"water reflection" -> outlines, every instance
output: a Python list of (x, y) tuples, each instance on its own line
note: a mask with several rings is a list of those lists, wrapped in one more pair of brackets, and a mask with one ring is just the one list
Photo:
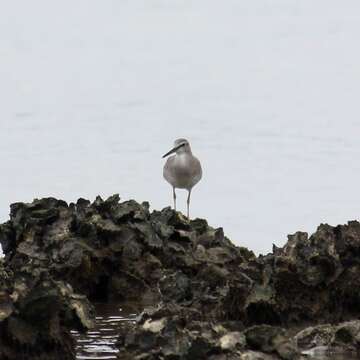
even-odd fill
[(119, 329), (125, 324), (123, 323), (133, 322), (137, 314), (133, 308), (126, 307), (111, 303), (106, 304), (102, 303), (95, 304), (97, 314), (96, 319), (96, 324), (94, 328), (86, 334), (80, 334), (75, 331), (71, 331), (77, 341), (77, 359), (90, 360), (105, 360), (116, 359), (117, 353), (116, 343), (119, 331)]

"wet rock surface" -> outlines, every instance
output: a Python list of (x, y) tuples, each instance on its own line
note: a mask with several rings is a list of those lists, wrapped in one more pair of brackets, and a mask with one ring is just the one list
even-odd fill
[[(0, 226), (0, 239), (5, 255), (0, 274), (0, 336), (2, 357), (12, 359), (11, 353), (16, 347), (10, 338), (22, 345), (16, 349), (40, 349), (45, 346), (49, 354), (65, 348), (69, 358), (73, 358), (73, 346), (69, 330), (76, 327), (85, 330), (91, 326), (93, 315), (88, 301), (119, 299), (126, 302), (134, 301), (153, 306), (142, 314), (136, 326), (132, 325), (119, 337), (119, 359), (300, 359), (301, 352), (321, 346), (357, 352), (360, 342), (356, 322), (345, 322), (360, 316), (360, 296), (358, 290), (360, 283), (360, 224), (355, 221), (336, 227), (322, 224), (312, 236), (299, 232), (290, 236), (286, 245), (279, 249), (275, 245), (271, 254), (257, 257), (245, 248), (235, 246), (224, 234), (222, 228), (214, 229), (201, 219), (189, 220), (169, 208), (150, 212), (148, 203), (140, 204), (132, 200), (120, 203), (118, 194), (105, 200), (97, 197), (93, 204), (83, 198), (71, 204), (52, 198), (37, 200), (30, 204), (18, 203), (11, 205), (10, 220)], [(40, 335), (35, 339), (27, 334), (35, 324), (40, 328), (30, 332)], [(302, 329), (297, 336), (294, 329)]]
[(354, 353), (358, 353), (360, 342), (360, 320), (353, 320), (333, 325), (329, 324), (325, 324), (309, 327), (299, 332), (294, 338), (297, 346), (305, 351), (317, 349), (322, 349), (322, 351), (328, 350), (340, 352)]
[(74, 293), (70, 285), (60, 281), (56, 281), (46, 272), (39, 268), (21, 267), (12, 272), (1, 260), (0, 265), (0, 359), (18, 360), (23, 359), (74, 359), (74, 342), (70, 332), (71, 327), (83, 332), (92, 327), (94, 315), (92, 306), (85, 296)]
[(136, 327), (129, 328), (120, 335), (118, 344), (120, 351), (118, 355), (118, 359), (228, 359), (265, 358), (260, 356), (264, 356), (269, 359), (296, 359), (301, 357), (293, 339), (289, 338), (283, 328), (266, 325), (258, 325), (248, 328), (238, 321), (203, 321), (203, 314), (193, 309), (185, 309), (179, 305), (171, 305), (164, 305), (156, 309), (149, 309), (141, 314)]
[(210, 359), (285, 360), (301, 360), (312, 359), (312, 356), (317, 355), (324, 359), (332, 359), (335, 354), (341, 355), (341, 359), (359, 359), (360, 319), (336, 324), (326, 324), (307, 327), (300, 331), (294, 329), (268, 325), (257, 325), (246, 327), (241, 321), (204, 321), (201, 313), (193, 309), (185, 309), (181, 306), (168, 304), (153, 308), (146, 309), (137, 320), (137, 324), (123, 329), (117, 344), (119, 348), (118, 359), (128, 360), (133, 359), (153, 360), (158, 359), (179, 359), (183, 360), (200, 359)]

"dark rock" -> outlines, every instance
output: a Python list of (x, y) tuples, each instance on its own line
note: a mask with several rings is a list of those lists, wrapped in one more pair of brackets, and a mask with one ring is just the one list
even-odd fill
[(253, 327), (244, 331), (230, 331), (228, 322), (216, 322), (199, 320), (198, 316), (191, 316), (191, 308), (168, 305), (145, 312), (139, 319), (136, 327), (132, 327), (123, 330), (118, 343), (120, 351), (118, 358), (146, 358), (150, 352), (157, 359), (178, 359), (182, 360), (199, 359), (284, 359), (288, 360), (299, 359), (300, 355), (293, 341), (285, 335), (285, 330), (269, 326)]
[(294, 339), (299, 349), (300, 349), (304, 352), (308, 353), (315, 349), (321, 349), (324, 351), (336, 353), (337, 352), (346, 354), (347, 353), (357, 354), (360, 350), (360, 320), (355, 320), (346, 322), (335, 325), (329, 324), (325, 324), (306, 328), (295, 335)]
[(280, 328), (267, 325), (257, 325), (246, 329), (245, 334), (247, 342), (253, 349), (257, 350), (261, 350), (261, 351), (270, 353), (276, 350), (278, 344), (284, 342), (285, 338), (286, 340), (285, 333), (285, 329)]
[(334, 328), (329, 324), (320, 325), (313, 327), (309, 327), (301, 331), (295, 336), (295, 340), (299, 348), (306, 350), (317, 347), (328, 346), (330, 345), (334, 336)]
[(5, 267), (1, 261), (0, 266), (0, 359), (14, 360), (23, 359), (55, 359), (75, 359), (75, 344), (70, 332), (71, 328), (81, 331), (85, 331), (93, 326), (95, 316), (92, 307), (85, 296), (75, 294), (70, 286), (61, 281), (54, 281), (46, 272), (38, 271), (30, 272), (30, 268), (22, 269), (23, 272), (14, 272)]
[(298, 359), (300, 355), (295, 344), (289, 337), (286, 333), (285, 329), (279, 327), (275, 327), (267, 325), (258, 325), (249, 328), (245, 330), (245, 334), (247, 343), (250, 348), (266, 353), (276, 353), (282, 359), (289, 360)]
[(191, 296), (190, 279), (180, 271), (177, 272), (168, 275), (164, 275), (162, 279), (161, 278), (159, 282), (159, 286), (162, 297), (165, 301), (174, 301), (179, 302), (185, 300)]
[[(46, 268), (55, 279), (63, 280), (70, 283), (75, 290), (88, 296), (93, 299), (100, 299), (114, 297), (129, 300), (142, 294), (149, 294), (149, 289), (157, 289), (159, 279), (179, 270), (194, 279), (201, 269), (204, 282), (207, 270), (214, 275), (213, 286), (225, 286), (228, 270), (220, 267), (230, 263), (236, 265), (244, 261), (237, 248), (225, 238), (222, 230), (210, 228), (205, 220), (196, 219), (190, 222), (180, 214), (167, 208), (160, 212), (155, 211), (149, 215), (149, 203), (139, 204), (132, 200), (120, 203), (118, 194), (104, 200), (100, 196), (92, 203), (84, 199), (79, 199), (76, 204), (70, 204), (51, 198), (36, 200), (30, 204), (17, 203), (11, 206), (11, 221), (0, 226), (0, 238), (8, 264), (14, 268), (22, 264), (37, 261), (40, 267)], [(195, 255), (194, 249), (200, 245), (198, 241), (199, 235), (211, 239), (201, 259), (198, 251)]]
[[(296, 359), (299, 355), (293, 340), (285, 328), (315, 326), (295, 336), (300, 349), (310, 349), (316, 346), (333, 346), (356, 351), (360, 342), (356, 324), (326, 325), (322, 328), (316, 328), (318, 323), (337, 323), (360, 317), (360, 293), (353, 290), (360, 287), (360, 223), (355, 221), (335, 227), (322, 224), (313, 235), (301, 232), (289, 236), (287, 244), (282, 248), (274, 246), (272, 254), (257, 257), (249, 250), (233, 245), (225, 235), (222, 228), (214, 229), (203, 219), (189, 220), (181, 214), (168, 208), (150, 213), (148, 203), (140, 204), (133, 200), (122, 202), (117, 194), (105, 200), (98, 196), (93, 203), (83, 198), (69, 205), (63, 201), (52, 198), (36, 200), (30, 204), (18, 203), (11, 205), (10, 220), (0, 226), (0, 239), (5, 255), (1, 272), (0, 311), (1, 331), (0, 338), (5, 339), (11, 330), (19, 343), (37, 344), (39, 331), (32, 322), (57, 321), (57, 330), (65, 332), (76, 322), (78, 327), (87, 328), (92, 314), (78, 309), (83, 300), (75, 299), (71, 289), (94, 300), (117, 299), (155, 305), (162, 304), (157, 310), (142, 316), (141, 321), (118, 340), (124, 347), (121, 353), (125, 359), (187, 359), (196, 358), (219, 359), (254, 359), (263, 354), (264, 358)], [(20, 298), (13, 298), (19, 285), (27, 289)], [(62, 345), (67, 349), (73, 348), (67, 339)]]

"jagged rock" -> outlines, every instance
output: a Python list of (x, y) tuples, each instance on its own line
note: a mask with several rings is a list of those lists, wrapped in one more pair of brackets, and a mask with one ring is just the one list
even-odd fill
[(75, 359), (75, 344), (70, 332), (71, 328), (81, 331), (85, 331), (93, 326), (95, 316), (92, 307), (85, 296), (75, 294), (69, 285), (61, 281), (55, 281), (45, 272), (34, 272), (28, 267), (14, 271), (8, 270), (1, 261), (0, 266), (0, 359), (12, 360), (25, 359), (33, 360), (38, 359), (50, 359)]
[(187, 307), (182, 307), (178, 305), (163, 305), (156, 309), (146, 310), (138, 320), (137, 326), (124, 329), (120, 335), (118, 344), (120, 351), (118, 357), (120, 359), (140, 358), (149, 359), (170, 359), (175, 358), (180, 360), (201, 359), (266, 359), (278, 359), (291, 360), (300, 359), (300, 355), (294, 343), (285, 333), (284, 329), (268, 326), (257, 326), (241, 331), (243, 324), (237, 323), (238, 331), (232, 331), (236, 324), (225, 321), (215, 323), (211, 321), (202, 321), (202, 314), (194, 315), (194, 311)]
[(239, 291), (240, 287), (236, 285), (231, 294), (232, 301), (238, 303), (237, 310), (226, 301), (223, 305), (223, 312), (228, 314), (230, 318), (243, 318), (247, 324), (265, 323), (275, 325), (305, 324), (314, 321), (339, 321), (356, 316), (360, 313), (360, 300), (358, 292), (351, 290), (360, 286), (360, 279), (357, 275), (360, 271), (359, 252), (355, 252), (360, 247), (360, 223), (351, 221), (348, 225), (333, 227), (326, 225), (321, 225), (315, 234), (310, 237), (305, 233), (297, 233), (289, 238), (288, 243), (282, 248), (276, 248), (274, 253), (244, 262), (240, 265), (241, 271), (249, 276), (255, 284), (249, 290)]
[(249, 328), (245, 330), (245, 334), (247, 343), (251, 348), (255, 350), (259, 350), (265, 353), (277, 353), (280, 358), (288, 360), (298, 359), (300, 355), (297, 350), (294, 342), (290, 340), (288, 335), (286, 335), (286, 330), (282, 328), (266, 325), (258, 325)]
[(313, 327), (309, 327), (305, 329), (300, 332), (295, 336), (295, 340), (299, 348), (303, 350), (307, 350), (312, 348), (324, 346), (328, 346), (330, 345), (334, 335), (334, 328), (329, 324), (324, 324), (317, 326)]
[(270, 353), (276, 351), (277, 347), (280, 343), (284, 342), (286, 338), (285, 335), (285, 329), (277, 327), (266, 325), (257, 325), (246, 329), (245, 334), (247, 343), (251, 345), (255, 350), (259, 350)]
[[(183, 215), (168, 208), (150, 213), (148, 203), (139, 204), (133, 200), (122, 202), (117, 194), (105, 200), (98, 196), (93, 203), (82, 198), (72, 205), (53, 198), (35, 200), (30, 204), (18, 203), (11, 205), (10, 220), (0, 226), (0, 241), (6, 256), (0, 272), (0, 320), (7, 330), (16, 329), (18, 341), (36, 344), (37, 329), (29, 337), (27, 320), (37, 318), (36, 311), (38, 305), (45, 320), (52, 315), (43, 309), (51, 309), (57, 299), (65, 305), (55, 311), (60, 314), (64, 331), (76, 320), (79, 327), (88, 328), (91, 324), (91, 314), (83, 305), (83, 300), (65, 289), (88, 296), (92, 300), (116, 298), (125, 301), (133, 301), (162, 306), (151, 314), (144, 314), (141, 321), (118, 341), (124, 346), (123, 358), (163, 358), (254, 359), (261, 354), (266, 358), (296, 359), (299, 355), (296, 347), (283, 328), (321, 323), (335, 323), (360, 316), (360, 293), (353, 290), (360, 287), (360, 224), (355, 221), (335, 227), (322, 224), (312, 236), (299, 232), (289, 236), (287, 244), (282, 248), (274, 246), (272, 254), (257, 257), (249, 250), (233, 245), (225, 235), (222, 228), (214, 229), (203, 219), (188, 220)], [(357, 325), (351, 323), (338, 328), (333, 326), (304, 330), (304, 334), (296, 337), (299, 347), (332, 346), (357, 350), (359, 337)], [(26, 319), (18, 315), (26, 310)]]
[(222, 350), (225, 350), (232, 351), (238, 348), (239, 349), (244, 348), (246, 345), (246, 338), (244, 334), (240, 332), (236, 331), (237, 332), (230, 332), (222, 336), (219, 341), (220, 341), (220, 346)]
[(335, 353), (337, 352), (346, 354), (347, 353), (357, 354), (360, 350), (360, 320), (355, 320), (351, 321), (345, 322), (336, 325), (328, 324), (324, 324), (306, 328), (295, 335), (294, 339), (299, 349), (300, 349), (305, 353), (310, 353), (320, 349), (323, 352), (331, 352)]
[(159, 282), (159, 286), (162, 297), (165, 301), (173, 301), (178, 302), (186, 299), (190, 296), (191, 292), (190, 286), (190, 282), (189, 278), (180, 271), (178, 272), (172, 273), (169, 275), (165, 275)]
[[(47, 269), (54, 278), (68, 282), (79, 292), (87, 295), (92, 299), (107, 299), (111, 297), (117, 297), (124, 300), (138, 299), (142, 294), (144, 298), (159, 300), (158, 284), (160, 279), (179, 271), (183, 273), (184, 279), (190, 275), (187, 288), (191, 286), (190, 279), (194, 279), (201, 270), (204, 282), (207, 274), (214, 274), (212, 286), (225, 285), (229, 271), (224, 267), (231, 266), (235, 267), (245, 259), (240, 250), (225, 237), (222, 230), (210, 228), (205, 220), (198, 219), (190, 221), (169, 208), (150, 214), (148, 203), (140, 204), (132, 200), (120, 203), (118, 194), (103, 200), (100, 196), (92, 203), (84, 199), (79, 199), (76, 204), (68, 205), (63, 201), (52, 198), (37, 200), (30, 204), (17, 203), (11, 206), (10, 221), (0, 226), (0, 240), (3, 245), (7, 263), (12, 267), (35, 261), (42, 267)], [(205, 251), (201, 259), (194, 250), (202, 242), (206, 243)], [(189, 298), (189, 290), (186, 290), (182, 298)]]

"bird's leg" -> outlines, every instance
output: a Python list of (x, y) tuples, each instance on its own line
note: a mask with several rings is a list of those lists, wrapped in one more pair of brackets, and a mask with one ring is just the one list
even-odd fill
[(188, 190), (187, 206), (187, 215), (188, 219), (190, 219), (189, 214), (190, 199), (191, 193), (191, 189)]
[(175, 187), (173, 187), (173, 193), (174, 207), (175, 212), (176, 210), (176, 198)]

